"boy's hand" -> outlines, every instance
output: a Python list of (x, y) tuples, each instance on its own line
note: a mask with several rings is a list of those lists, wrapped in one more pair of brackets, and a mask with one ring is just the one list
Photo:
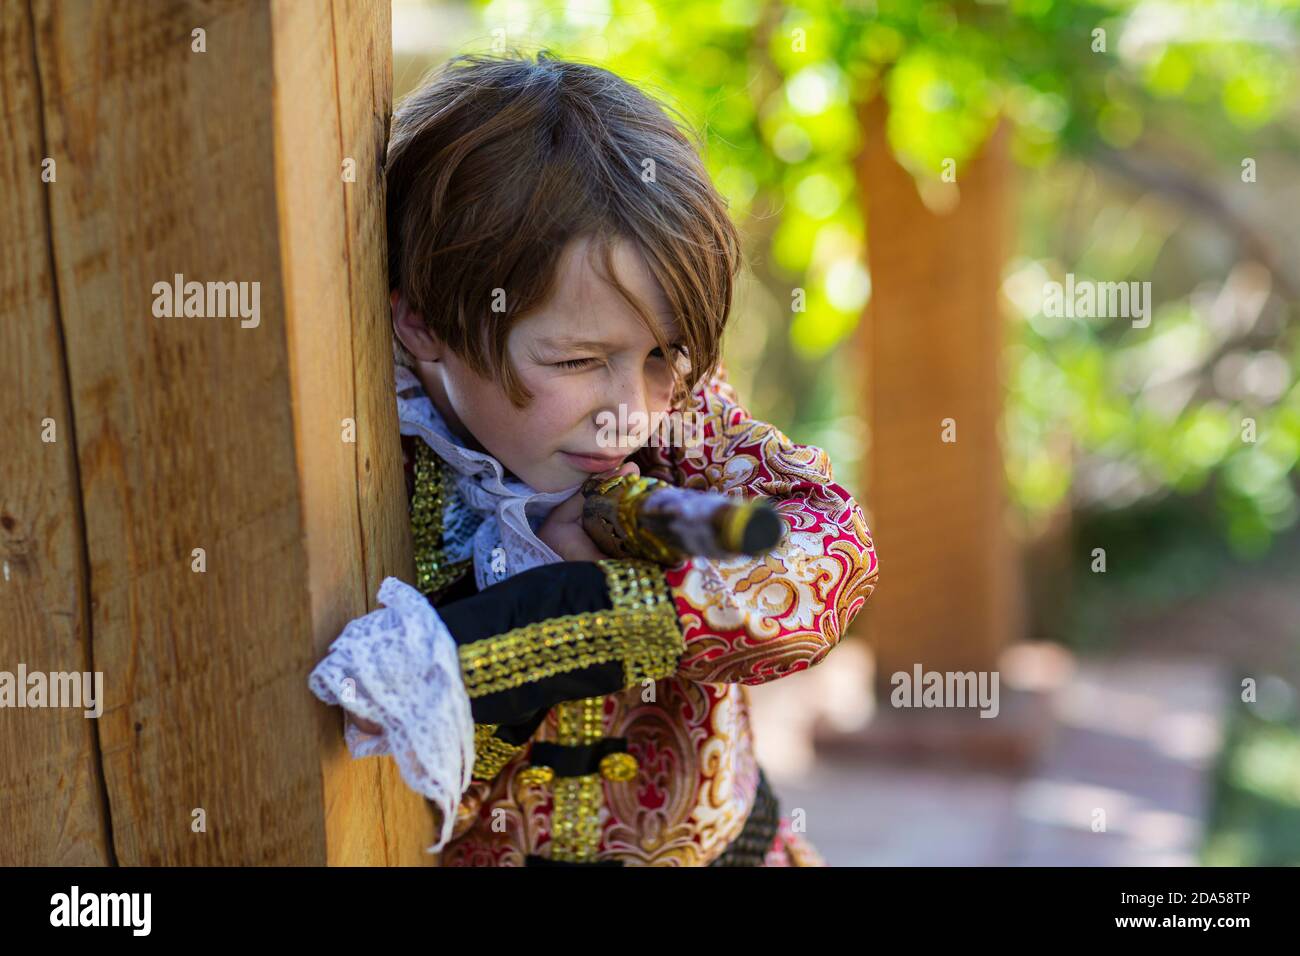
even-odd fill
[[(570, 498), (558, 505), (547, 517), (537, 533), (538, 537), (567, 561), (596, 561), (609, 557), (598, 548), (582, 527), (581, 521), (585, 499), (583, 493), (579, 491)], [(615, 477), (628, 474), (639, 475), (639, 468), (635, 463), (626, 462), (616, 470), (612, 469), (595, 477)]]

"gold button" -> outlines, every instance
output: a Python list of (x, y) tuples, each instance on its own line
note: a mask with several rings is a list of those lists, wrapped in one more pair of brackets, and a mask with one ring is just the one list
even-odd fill
[(554, 777), (554, 770), (550, 767), (542, 765), (526, 767), (520, 773), (519, 778), (521, 782), (527, 785), (544, 785), (550, 782)]
[(609, 753), (600, 762), (600, 772), (605, 779), (618, 782), (629, 781), (636, 777), (639, 765), (635, 757), (629, 753), (623, 752)]

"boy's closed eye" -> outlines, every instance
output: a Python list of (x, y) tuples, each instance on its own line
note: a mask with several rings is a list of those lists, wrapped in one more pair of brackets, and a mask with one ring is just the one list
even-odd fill
[[(592, 356), (568, 359), (547, 363), (553, 366), (568, 369), (580, 369), (592, 367), (600, 362), (599, 358)], [(685, 344), (678, 342), (670, 346), (679, 356), (686, 357), (688, 353)], [(650, 357), (659, 359), (666, 360), (661, 348), (656, 347), (649, 353)]]

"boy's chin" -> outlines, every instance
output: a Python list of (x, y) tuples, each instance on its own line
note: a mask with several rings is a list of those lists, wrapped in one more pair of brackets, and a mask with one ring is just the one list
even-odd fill
[(522, 481), (537, 493), (551, 493), (574, 490), (588, 477), (577, 470), (561, 465), (557, 467), (529, 471), (529, 476), (522, 476), (514, 472), (507, 472)]

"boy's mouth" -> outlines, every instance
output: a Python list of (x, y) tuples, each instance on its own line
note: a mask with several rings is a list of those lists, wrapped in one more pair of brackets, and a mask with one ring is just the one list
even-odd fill
[(623, 463), (626, 455), (591, 455), (562, 451), (561, 454), (576, 468), (593, 474), (597, 474), (617, 468)]

